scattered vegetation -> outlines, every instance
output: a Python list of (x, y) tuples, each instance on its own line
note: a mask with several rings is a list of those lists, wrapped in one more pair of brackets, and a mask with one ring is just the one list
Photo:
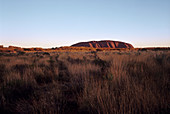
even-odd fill
[[(151, 48), (111, 48), (107, 47), (101, 48), (83, 47), (79, 47), (67, 46), (61, 47), (57, 48), (59, 47), (54, 48), (53, 46), (53, 48), (49, 48), (45, 49), (38, 47), (40, 48), (23, 48), (15, 46), (3, 47), (3, 45), (0, 45), (0, 53), (10, 53), (25, 52), (29, 53), (34, 52), (42, 52), (43, 54), (43, 51), (45, 55), (46, 54), (49, 52), (87, 52), (91, 51), (93, 52), (108, 51), (131, 51), (129, 50), (134, 51), (145, 51), (149, 50), (154, 51), (158, 51), (163, 50), (161, 51), (166, 51), (170, 50), (170, 48), (168, 47), (159, 47), (153, 48), (155, 47)], [(119, 54), (121, 54), (120, 52)]]
[[(96, 51), (89, 48), (87, 52), (44, 52), (26, 53), (20, 50), (15, 54), (0, 54), (0, 113), (47, 113), (70, 114), (109, 114), (122, 113), (127, 114), (150, 113), (148, 114), (161, 113), (170, 113), (170, 50), (161, 50), (157, 49), (155, 50), (128, 50), (124, 51), (120, 50), (104, 51), (100, 49)], [(36, 50), (42, 50), (40, 47), (40, 49), (36, 48)]]

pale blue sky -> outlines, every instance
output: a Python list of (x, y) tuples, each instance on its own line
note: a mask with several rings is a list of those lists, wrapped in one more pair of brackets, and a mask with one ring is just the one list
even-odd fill
[(101, 40), (115, 40), (124, 41), (132, 44), (136, 47), (163, 46), (170, 46), (170, 0), (0, 0), (0, 43), (6, 46), (11, 45), (26, 47), (55, 47), (71, 45), (80, 41)]

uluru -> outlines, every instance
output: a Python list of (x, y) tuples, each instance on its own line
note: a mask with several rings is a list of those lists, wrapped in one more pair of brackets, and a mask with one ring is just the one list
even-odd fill
[(84, 47), (99, 48), (134, 48), (132, 44), (127, 43), (119, 41), (105, 40), (101, 40), (103, 41), (93, 41), (85, 42), (81, 42), (71, 45), (73, 47)]

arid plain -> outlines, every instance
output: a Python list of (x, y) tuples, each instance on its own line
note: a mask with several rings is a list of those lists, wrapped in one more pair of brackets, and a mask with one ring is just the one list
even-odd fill
[(65, 47), (49, 49), (33, 48), (26, 49), (22, 48), (14, 47), (5, 48), (1, 46), (0, 61), (0, 113), (50, 113), (67, 114), (71, 113), (76, 114), (76, 113), (83, 114), (112, 114), (119, 113), (123, 114), (158, 113), (169, 113), (170, 105), (170, 97), (169, 99), (170, 91), (170, 48), (142, 48), (122, 49), (100, 48), (74, 47)]

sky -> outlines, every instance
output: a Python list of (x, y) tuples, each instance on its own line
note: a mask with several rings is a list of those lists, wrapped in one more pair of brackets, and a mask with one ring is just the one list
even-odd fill
[(96, 40), (94, 41), (105, 40), (110, 40), (123, 41), (131, 44), (135, 47), (170, 47), (170, 0), (0, 0), (0, 45), (8, 46), (11, 45), (23, 47), (40, 47), (47, 48), (64, 46), (68, 46), (78, 42)]

